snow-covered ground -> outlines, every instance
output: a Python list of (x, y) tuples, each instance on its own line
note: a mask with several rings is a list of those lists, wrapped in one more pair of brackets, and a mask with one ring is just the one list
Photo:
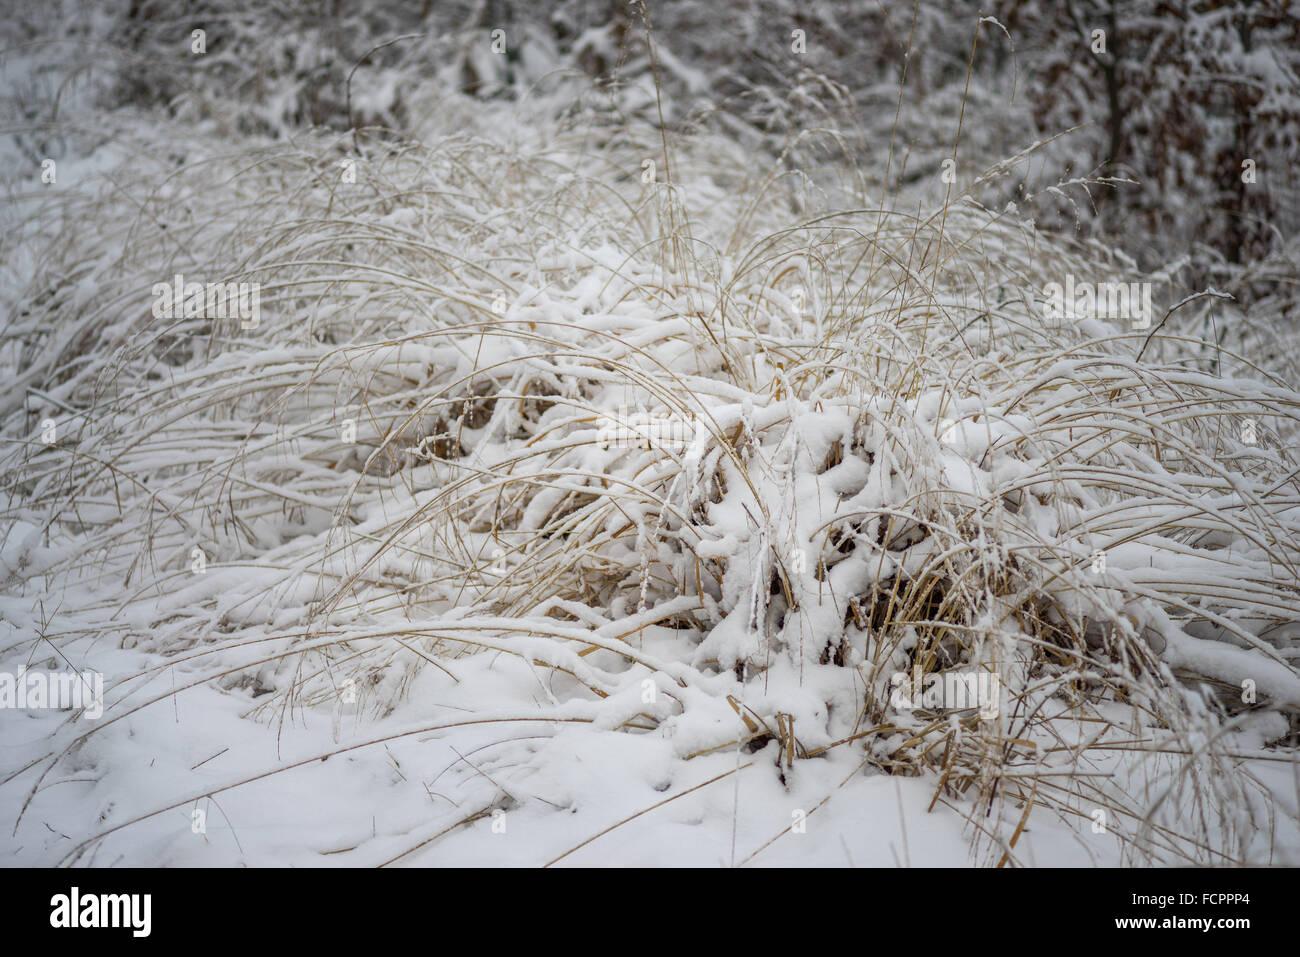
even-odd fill
[[(30, 168), (3, 215), (3, 510), (0, 514), (0, 675), (42, 682), (47, 671), (102, 676), (102, 710), (0, 707), (0, 861), (24, 865), (1111, 865), (1119, 863), (1300, 864), (1300, 671), (1300, 493), (1295, 452), (1300, 392), (1185, 335), (1225, 307), (1212, 295), (1185, 304), (1196, 323), (1159, 324), (1172, 305), (1157, 281), (1150, 315), (1052, 308), (1051, 284), (1145, 283), (1126, 257), (1036, 230), (1032, 206), (985, 209), (939, 178), (887, 203), (846, 165), (792, 174), (714, 127), (660, 138), (649, 79), (619, 91), (620, 112), (576, 104), (583, 87), (569, 80), (519, 100), (475, 101), (434, 78), (404, 103), (418, 121), (402, 140), (306, 132), (284, 142), (198, 120), (115, 114), (112, 137), (59, 164), (54, 184)], [(926, 697), (945, 676), (979, 690), (976, 698)], [(171, 284), (204, 283), (203, 305), (169, 301)]]

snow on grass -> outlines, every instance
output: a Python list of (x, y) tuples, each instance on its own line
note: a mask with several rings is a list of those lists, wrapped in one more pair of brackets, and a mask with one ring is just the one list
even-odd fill
[[(956, 195), (936, 207), (881, 206), (850, 170), (809, 171), (803, 213), (793, 213), (785, 177), (704, 129), (673, 141), (670, 166), (651, 127), (538, 99), (522, 110), (446, 97), (418, 141), (304, 137), (287, 146), (227, 141), (178, 167), (165, 155), (132, 157), (103, 189), (61, 190), (14, 216), (3, 250), (40, 245), (5, 327), (11, 365), (0, 406), (5, 428), (2, 669), (69, 665), (106, 674), (103, 718), (4, 711), (5, 856), (26, 863), (575, 863), (1296, 863), (1300, 839), (1288, 776), (1300, 699), (1300, 499), (1294, 450), (1300, 395), (1267, 378), (1206, 373), (1202, 343), (1104, 318), (1051, 318), (1041, 290), (1066, 275), (1129, 282), (1102, 252), (1062, 242)], [(180, 273), (186, 282), (259, 284), (258, 318), (155, 317), (153, 288)], [(999, 697), (954, 708), (911, 693), (945, 675), (985, 682)]]

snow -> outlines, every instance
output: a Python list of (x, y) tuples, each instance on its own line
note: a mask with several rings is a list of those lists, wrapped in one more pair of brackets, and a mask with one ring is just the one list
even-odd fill
[[(104, 674), (104, 716), (0, 708), (0, 860), (24, 865), (581, 866), (911, 866), (1300, 862), (1293, 747), (1300, 707), (1300, 525), (1295, 458), (1300, 392), (1245, 366), (1217, 372), (1186, 361), (1184, 332), (1151, 338), (1109, 318), (1044, 319), (1039, 289), (1064, 274), (1136, 282), (1133, 257), (1037, 231), (1033, 197), (986, 209), (964, 197), (937, 207), (928, 183), (889, 201), (836, 168), (808, 169), (799, 205), (769, 199), (780, 161), (707, 124), (672, 137), (674, 183), (640, 181), (641, 160), (663, 153), (644, 76), (610, 93), (621, 114), (575, 100), (572, 77), (546, 84), (562, 54), (526, 31), (518, 61), (466, 45), (483, 99), (376, 64), (356, 73), (351, 110), (413, 124), (401, 145), (300, 131), (278, 142), (299, 97), (277, 81), (261, 105), (271, 131), (212, 134), (211, 119), (113, 116), (155, 150), (107, 144), (61, 161), (58, 187), (3, 213), (15, 254), (0, 280), (11, 320), (3, 395), (5, 510), (0, 520), (0, 671), (71, 666)], [(262, 282), (258, 328), (153, 318), (145, 291), (176, 274)], [(934, 711), (892, 703), (895, 675), (994, 674), (1008, 696), (996, 715)], [(663, 441), (601, 442), (626, 413), (690, 428)], [(692, 96), (711, 90), (711, 75), (663, 47), (661, 61)], [(575, 49), (615, 54), (608, 31), (585, 31)], [(356, 184), (336, 180), (343, 157), (356, 160)], [(1258, 419), (1260, 441), (1242, 439), (1243, 417)]]

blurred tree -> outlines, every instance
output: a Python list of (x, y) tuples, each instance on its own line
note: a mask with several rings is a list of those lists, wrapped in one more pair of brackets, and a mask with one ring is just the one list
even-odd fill
[(1138, 182), (1099, 201), (1109, 233), (1139, 231), (1155, 239), (1158, 250), (1196, 236), (1234, 264), (1273, 253), (1297, 227), (1295, 166), (1300, 154), (1300, 14), (1289, 0), (1018, 0), (1007, 5), (1002, 21), (1023, 42), (1030, 100), (1039, 130), (1047, 134), (1087, 122), (1078, 174), (1129, 175)]

